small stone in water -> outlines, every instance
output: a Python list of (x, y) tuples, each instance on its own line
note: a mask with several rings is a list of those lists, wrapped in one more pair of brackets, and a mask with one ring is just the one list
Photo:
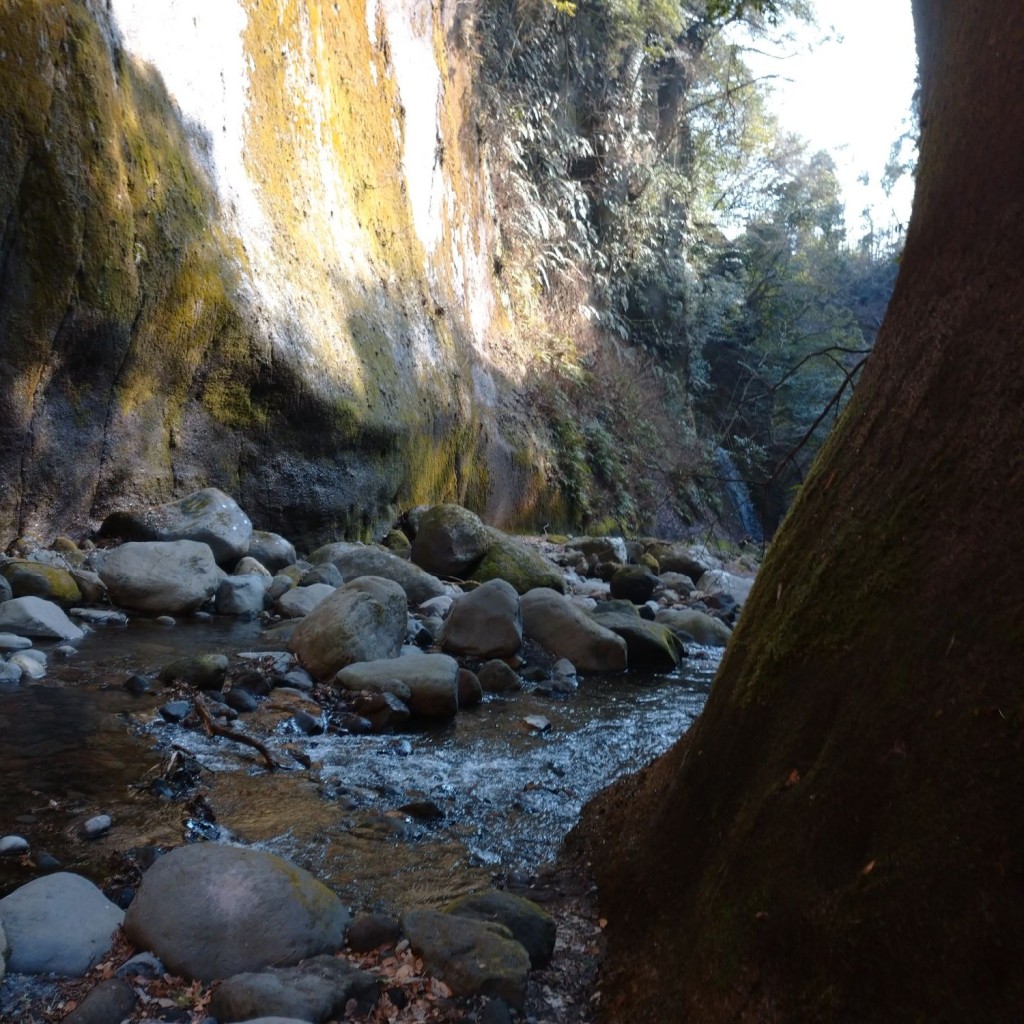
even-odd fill
[(16, 634), (0, 632), (0, 650), (24, 650), (32, 647), (32, 643), (31, 639)]
[(76, 649), (70, 645), (62, 645), (54, 649), (55, 653), (64, 658), (70, 658), (78, 653)]
[(137, 674), (133, 674), (123, 683), (123, 689), (132, 694), (138, 695), (149, 691), (150, 687), (150, 682), (144, 677)]
[(0, 855), (19, 855), (25, 852), (29, 849), (29, 843), (25, 838), (15, 835), (11, 835), (0, 838)]
[(159, 709), (159, 714), (167, 721), (173, 723), (181, 722), (189, 713), (191, 709), (190, 703), (185, 700), (179, 700), (170, 702)]
[(172, 627), (176, 625), (176, 621), (171, 615), (162, 615), (154, 619), (155, 623), (163, 626)]
[(396, 743), (393, 748), (395, 752), (398, 756), (411, 756), (413, 749), (412, 745), (408, 740), (404, 739)]
[(526, 725), (535, 730), (543, 733), (551, 729), (551, 723), (546, 717), (535, 715), (529, 716), (525, 716), (523, 720)]
[(322, 721), (306, 712), (299, 710), (294, 715), (292, 721), (297, 729), (301, 732), (307, 735), (321, 735), (324, 731), (324, 726)]
[(85, 839), (89, 840), (98, 838), (106, 833), (111, 828), (112, 820), (110, 816), (104, 814), (95, 816), (86, 821), (81, 827), (81, 834)]

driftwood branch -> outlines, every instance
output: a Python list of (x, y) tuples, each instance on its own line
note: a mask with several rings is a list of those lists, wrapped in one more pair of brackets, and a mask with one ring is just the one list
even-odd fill
[(281, 767), (274, 759), (267, 747), (258, 740), (239, 732), (232, 730), (213, 721), (201, 698), (198, 698), (195, 703), (195, 709), (210, 736), (220, 736), (253, 748), (259, 752), (263, 758), (268, 769), (272, 771)]

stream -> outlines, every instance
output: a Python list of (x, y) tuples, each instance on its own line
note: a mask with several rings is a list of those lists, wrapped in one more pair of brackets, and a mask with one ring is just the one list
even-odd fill
[[(500, 874), (527, 874), (553, 858), (587, 798), (614, 779), (639, 767), (668, 747), (688, 726), (704, 704), (721, 652), (697, 647), (670, 676), (631, 675), (581, 678), (579, 690), (559, 700), (527, 692), (486, 696), (480, 707), (464, 710), (449, 724), (388, 734), (304, 736), (290, 725), (295, 692), (274, 690), (257, 711), (231, 724), (266, 743), (287, 770), (268, 772), (256, 751), (198, 728), (165, 722), (156, 710), (175, 695), (154, 683), (152, 692), (133, 697), (122, 685), (132, 672), (150, 676), (182, 654), (282, 650), (281, 641), (267, 641), (259, 624), (216, 618), (168, 627), (138, 618), (125, 627), (97, 627), (66, 660), (51, 650), (47, 678), (0, 691), (0, 784), (0, 833), (25, 836), (35, 857), (40, 850), (110, 889), (146, 863), (147, 850), (203, 839), (252, 845), (273, 851), (311, 870), (354, 907), (395, 912), (411, 905), (440, 905)], [(0, 897), (41, 872), (34, 858), (0, 858)], [(101, 812), (113, 818), (111, 831), (95, 841), (80, 838), (79, 824)], [(178, 793), (171, 784), (184, 775), (194, 783)], [(535, 715), (551, 725), (542, 732), (525, 720)]]

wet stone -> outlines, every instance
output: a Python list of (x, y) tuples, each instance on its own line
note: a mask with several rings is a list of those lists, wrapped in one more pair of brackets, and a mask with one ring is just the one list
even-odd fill
[(80, 1004), (63, 1019), (63, 1024), (118, 1024), (133, 1013), (136, 1001), (134, 988), (124, 978), (112, 978), (100, 982), (90, 990)]
[(185, 700), (176, 700), (168, 703), (159, 708), (159, 714), (167, 721), (173, 723), (178, 723), (184, 720), (188, 715), (191, 710), (191, 703)]
[(0, 838), (0, 856), (12, 856), (19, 855), (25, 852), (29, 849), (29, 842), (23, 837), (15, 835), (9, 835)]
[(234, 687), (224, 695), (227, 705), (240, 713), (248, 713), (256, 710), (258, 706), (257, 698), (250, 692), (244, 688), (238, 689)]
[(385, 946), (395, 945), (401, 937), (401, 930), (397, 919), (389, 915), (368, 913), (358, 915), (349, 927), (347, 935), (347, 946), (355, 952), (367, 952)]
[(33, 641), (27, 637), (7, 632), (0, 633), (0, 651), (14, 651), (27, 649), (32, 647)]
[(110, 815), (102, 814), (93, 817), (84, 822), (80, 828), (80, 833), (84, 839), (89, 840), (97, 839), (108, 832), (113, 824)]

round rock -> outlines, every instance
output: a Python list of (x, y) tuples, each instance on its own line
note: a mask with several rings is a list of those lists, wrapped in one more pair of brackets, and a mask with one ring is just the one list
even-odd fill
[(71, 977), (81, 977), (111, 949), (113, 934), (122, 921), (124, 913), (92, 883), (78, 875), (62, 872), (32, 880), (0, 901), (0, 914), (11, 950), (8, 967), (12, 972), (31, 974), (58, 974)]
[(139, 948), (153, 951), (172, 973), (207, 981), (275, 965), (295, 964), (304, 958), (339, 950), (351, 916), (334, 893), (304, 870), (266, 851), (207, 844), (178, 847), (156, 861), (146, 874), (125, 918), (125, 935)]

